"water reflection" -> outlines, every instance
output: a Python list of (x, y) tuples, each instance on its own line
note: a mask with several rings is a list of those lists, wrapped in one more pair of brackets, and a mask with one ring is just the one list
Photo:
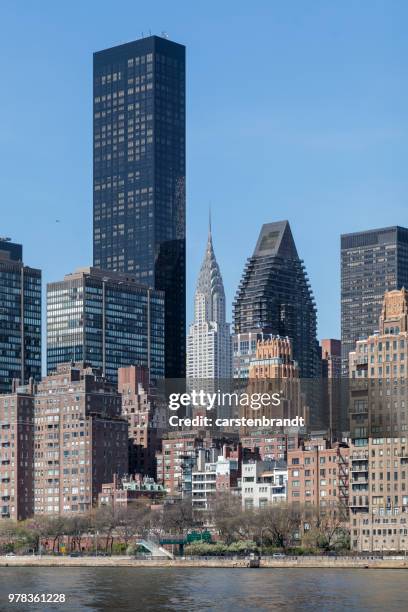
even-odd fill
[[(332, 569), (325, 570), (307, 569), (253, 569), (107, 568), (0, 568), (0, 611), (74, 611), (105, 612), (149, 610), (178, 611), (206, 610), (210, 611), (285, 610), (316, 610), (332, 612), (386, 610), (390, 612), (405, 609), (406, 570), (354, 570)], [(8, 604), (8, 595), (10, 593), (65, 593), (67, 598), (66, 604)]]

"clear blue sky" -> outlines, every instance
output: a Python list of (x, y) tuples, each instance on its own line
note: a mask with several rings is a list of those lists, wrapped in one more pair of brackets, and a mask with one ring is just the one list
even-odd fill
[(72, 269), (92, 262), (92, 52), (134, 39), (143, 33), (167, 31), (171, 39), (187, 45), (188, 69), (187, 161), (188, 311), (191, 322), (193, 291), (206, 240), (208, 206), (211, 201), (215, 249), (221, 268), (230, 305), (246, 259), (252, 252), (262, 223), (289, 218), (298, 250), (305, 261), (318, 304), (319, 337), (339, 336), (339, 234), (390, 224), (408, 225), (408, 39), (407, 35), (408, 3), (403, 0), (323, 1), (191, 1), (19, 1), (2, 0), (0, 32), (0, 184), (1, 212), (0, 233), (24, 244), (26, 264), (42, 268), (45, 281), (57, 280)]

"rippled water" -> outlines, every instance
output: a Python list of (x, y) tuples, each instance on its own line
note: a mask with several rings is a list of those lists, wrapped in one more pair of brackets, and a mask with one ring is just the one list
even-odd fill
[[(0, 611), (39, 611), (58, 610), (62, 612), (105, 611), (163, 610), (178, 611), (206, 610), (245, 611), (251, 610), (326, 611), (332, 612), (378, 610), (389, 612), (407, 610), (407, 570), (281, 569), (256, 569), (102, 568), (0, 568)], [(67, 600), (65, 604), (8, 604), (8, 593), (66, 593)]]

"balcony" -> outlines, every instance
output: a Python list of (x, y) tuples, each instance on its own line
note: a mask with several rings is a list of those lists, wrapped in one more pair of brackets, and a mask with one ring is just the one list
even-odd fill
[(368, 472), (369, 466), (368, 467), (368, 462), (363, 462), (359, 463), (359, 462), (354, 463), (354, 460), (353, 462), (350, 469), (351, 473), (363, 473)]

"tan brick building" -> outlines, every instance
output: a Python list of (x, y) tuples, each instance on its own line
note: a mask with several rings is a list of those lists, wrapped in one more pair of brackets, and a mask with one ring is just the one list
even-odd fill
[(349, 409), (351, 438), (352, 442), (350, 461), (350, 501), (351, 547), (358, 551), (394, 552), (408, 549), (407, 525), (408, 513), (408, 432), (406, 411), (408, 404), (407, 380), (408, 364), (407, 346), (408, 340), (408, 292), (404, 289), (385, 293), (379, 324), (379, 332), (356, 343), (356, 350), (349, 355), (350, 385), (350, 402)]
[(325, 438), (316, 437), (302, 443), (299, 449), (288, 452), (288, 502), (303, 507), (311, 506), (317, 508), (321, 512), (328, 510), (338, 510), (344, 513), (345, 518), (348, 513), (349, 448), (343, 444), (336, 443), (331, 446)]
[(88, 512), (96, 503), (103, 483), (112, 481), (114, 474), (122, 475), (128, 471), (128, 424), (121, 416), (121, 397), (117, 390), (101, 376), (99, 370), (93, 369), (82, 363), (58, 365), (56, 372), (46, 377), (39, 383), (35, 397), (34, 472), (35, 500), (34, 509), (36, 514), (55, 514)]

